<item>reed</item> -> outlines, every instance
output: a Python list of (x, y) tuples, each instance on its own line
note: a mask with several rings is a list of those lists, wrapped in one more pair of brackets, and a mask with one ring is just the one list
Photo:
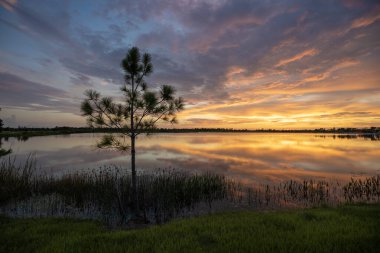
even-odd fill
[[(347, 202), (380, 202), (380, 175), (361, 179), (352, 179), (346, 184), (318, 180), (290, 181), (269, 185), (246, 185), (221, 175), (211, 173), (193, 174), (175, 170), (158, 170), (152, 173), (142, 172), (137, 176), (138, 192), (138, 206), (143, 222), (162, 223), (176, 217), (195, 214), (201, 207), (208, 212), (236, 208), (262, 209), (287, 207), (311, 207), (327, 205), (335, 205)], [(0, 163), (0, 212), (16, 216), (33, 216), (37, 215), (79, 217), (103, 220), (112, 225), (120, 225), (128, 221), (132, 212), (131, 175), (116, 166), (108, 166), (92, 171), (67, 174), (60, 177), (55, 177), (36, 174), (37, 168), (35, 159), (30, 156), (24, 164), (17, 164), (14, 158), (3, 159)]]
[(34, 182), (35, 183), (33, 176), (36, 169), (36, 164), (35, 160), (30, 155), (26, 160), (24, 164), (16, 165), (15, 158), (7, 157), (9, 158), (1, 160), (0, 167), (0, 205), (1, 205), (11, 200), (19, 200), (31, 196)]
[[(121, 168), (108, 166), (96, 171), (68, 174), (58, 178), (34, 174), (36, 170), (34, 159), (29, 159), (24, 166), (17, 166), (14, 160), (9, 159), (0, 163), (0, 181), (1, 187), (0, 206), (5, 206), (10, 203), (16, 204), (31, 197), (55, 196), (63, 206), (61, 208), (69, 207), (76, 209), (80, 212), (89, 207), (99, 214), (105, 219), (109, 219), (111, 215), (119, 223), (123, 223), (128, 219), (131, 212), (131, 174), (121, 173)], [(209, 173), (203, 174), (192, 174), (171, 170), (158, 170), (155, 174), (141, 173), (137, 176), (138, 190), (138, 202), (140, 210), (144, 217), (145, 222), (161, 223), (179, 215), (186, 210), (192, 210), (198, 204), (202, 202), (207, 203), (211, 206), (212, 201), (224, 199), (227, 194), (226, 184), (227, 180), (224, 176)], [(60, 213), (68, 213), (61, 210)]]
[(344, 196), (346, 200), (350, 202), (371, 201), (380, 201), (380, 175), (379, 175), (368, 178), (362, 179), (357, 179), (351, 178), (351, 181), (347, 184), (343, 186)]

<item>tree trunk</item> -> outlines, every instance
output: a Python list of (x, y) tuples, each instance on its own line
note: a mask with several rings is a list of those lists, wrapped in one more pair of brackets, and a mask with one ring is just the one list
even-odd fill
[(138, 205), (137, 186), (136, 174), (135, 161), (135, 137), (134, 133), (131, 137), (131, 161), (132, 179), (132, 200), (133, 216), (135, 216), (135, 218), (138, 214)]
[(135, 140), (136, 138), (134, 120), (134, 111), (135, 95), (134, 93), (135, 89), (134, 80), (134, 76), (132, 76), (132, 92), (131, 113), (130, 118), (131, 122), (131, 160), (132, 180), (132, 215), (135, 219), (138, 215), (138, 205), (137, 186), (136, 174), (135, 161)]

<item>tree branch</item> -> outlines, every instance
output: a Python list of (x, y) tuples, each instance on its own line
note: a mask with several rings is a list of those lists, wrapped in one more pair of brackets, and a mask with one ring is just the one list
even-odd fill
[[(106, 111), (102, 109), (100, 105), (94, 100), (95, 101), (93, 101), (95, 105), (102, 113), (103, 114), (108, 118), (110, 122), (116, 126), (116, 128), (121, 129), (122, 127), (119, 123), (113, 120)], [(111, 125), (110, 127), (112, 128)]]
[[(139, 120), (138, 125), (137, 123), (136, 128), (137, 130), (144, 117), (150, 115), (148, 114), (144, 114), (149, 110), (145, 109), (140, 119)], [(161, 101), (157, 102), (155, 105), (155, 107), (161, 104), (164, 100), (165, 99), (161, 99)]]
[(144, 70), (142, 75), (141, 76), (137, 82), (136, 80), (136, 85), (137, 83), (135, 90), (135, 92), (140, 85), (141, 81), (142, 81), (144, 76), (146, 76), (147, 70), (147, 69), (144, 65)]

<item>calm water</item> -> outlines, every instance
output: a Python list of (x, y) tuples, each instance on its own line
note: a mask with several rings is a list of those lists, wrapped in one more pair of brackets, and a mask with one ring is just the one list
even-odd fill
[[(367, 138), (343, 138), (343, 136), (312, 134), (224, 133), (188, 133), (184, 134), (160, 134), (139, 137), (137, 141), (137, 168), (145, 170), (153, 170), (159, 168), (173, 168), (194, 171), (211, 171), (224, 174), (246, 182), (257, 182), (280, 181), (289, 179), (322, 178), (330, 180), (347, 180), (353, 176), (368, 176), (380, 174), (380, 141)], [(74, 134), (76, 135), (33, 137), (21, 142), (15, 138), (10, 138), (6, 141), (2, 140), (3, 148), (11, 147), (19, 162), (25, 159), (30, 153), (34, 153), (39, 166), (49, 174), (60, 174), (78, 170), (98, 168), (99, 166), (113, 164), (122, 166), (129, 169), (130, 156), (126, 154), (122, 154), (114, 151), (99, 150), (95, 148), (95, 144), (101, 134)]]

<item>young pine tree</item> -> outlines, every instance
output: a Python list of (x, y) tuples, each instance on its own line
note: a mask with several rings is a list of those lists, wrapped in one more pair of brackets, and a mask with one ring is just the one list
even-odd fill
[(146, 53), (141, 56), (139, 49), (133, 46), (128, 52), (126, 56), (121, 62), (121, 66), (124, 71), (124, 76), (125, 84), (121, 87), (124, 97), (122, 102), (114, 102), (112, 98), (101, 96), (99, 92), (92, 90), (87, 90), (85, 94), (86, 98), (81, 105), (82, 116), (86, 116), (88, 124), (92, 127), (104, 127), (117, 129), (117, 134), (110, 134), (104, 135), (97, 145), (100, 148), (114, 149), (125, 152), (130, 151), (131, 157), (132, 183), (132, 206), (134, 215), (138, 215), (138, 203), (135, 160), (136, 152), (136, 137), (142, 133), (150, 133), (156, 128), (158, 121), (164, 121), (172, 123), (176, 123), (176, 113), (184, 109), (184, 103), (181, 97), (176, 98), (174, 88), (168, 85), (161, 86), (159, 92), (154, 92), (149, 90), (145, 78), (153, 72), (153, 66), (151, 62), (151, 56)]

